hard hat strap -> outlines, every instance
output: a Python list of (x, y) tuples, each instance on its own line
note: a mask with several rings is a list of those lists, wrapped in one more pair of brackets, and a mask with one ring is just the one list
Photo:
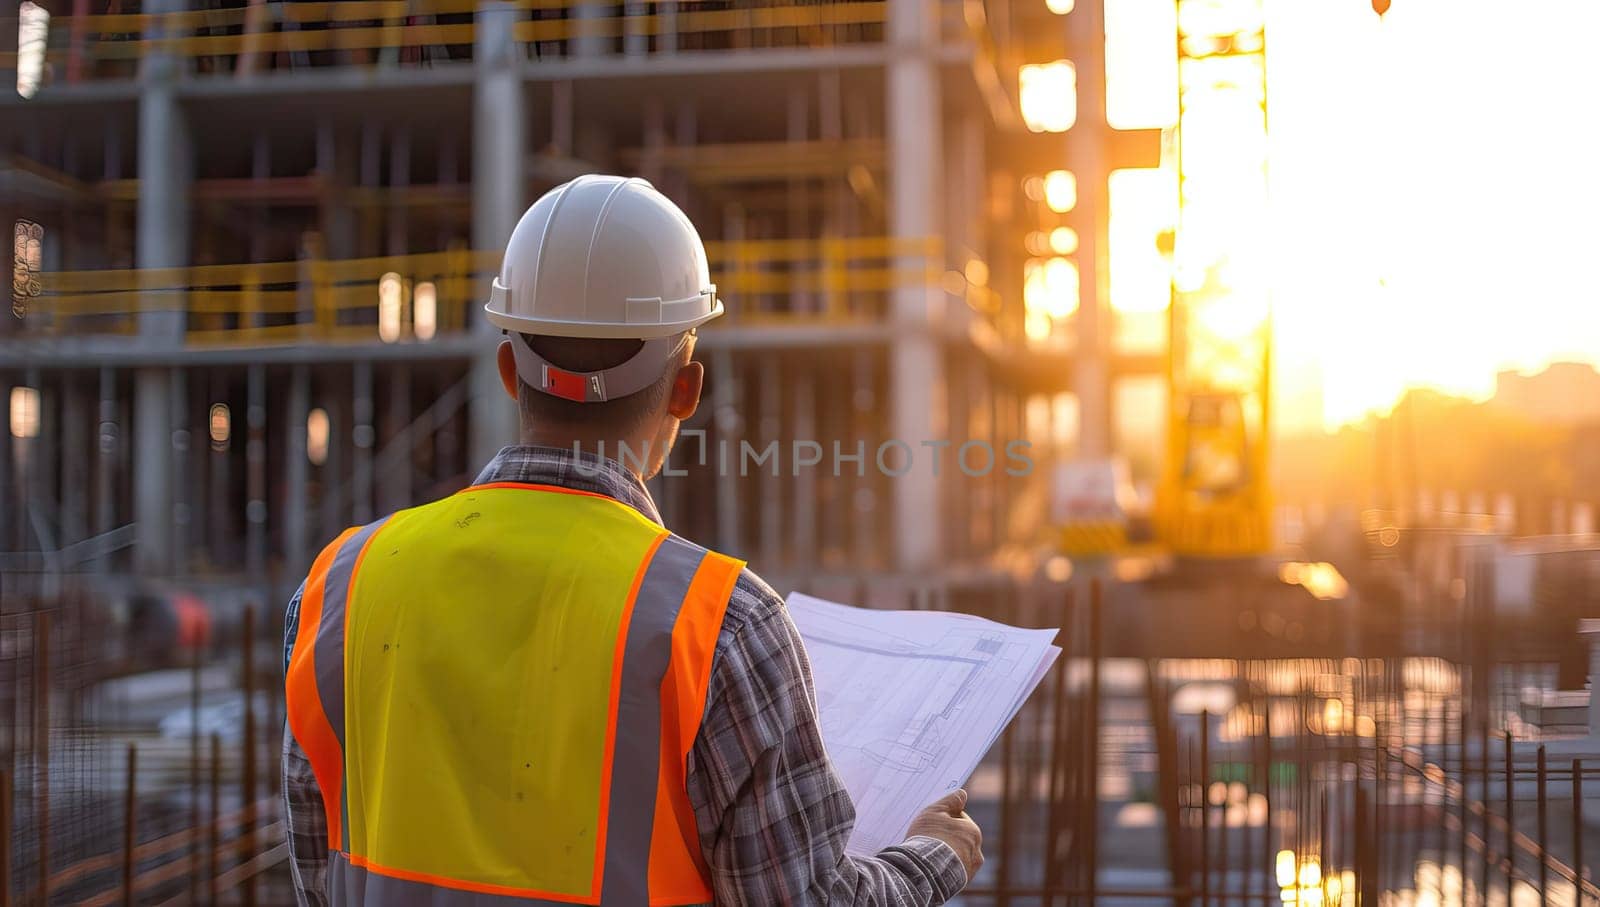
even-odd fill
[(595, 403), (622, 398), (643, 390), (662, 378), (668, 361), (677, 355), (687, 341), (689, 331), (678, 335), (647, 340), (636, 354), (621, 364), (605, 369), (587, 372), (570, 371), (554, 365), (534, 351), (525, 334), (513, 334), (512, 343), (518, 374), (522, 381), (537, 391), (576, 402)]

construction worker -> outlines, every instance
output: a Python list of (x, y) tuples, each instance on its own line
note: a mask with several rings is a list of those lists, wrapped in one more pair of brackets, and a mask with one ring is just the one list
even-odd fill
[(290, 606), (286, 632), (287, 714), (284, 783), (295, 883), (301, 904), (428, 905), (939, 904), (960, 892), (981, 863), (981, 835), (959, 790), (927, 808), (910, 826), (906, 840), (869, 857), (846, 854), (854, 807), (824, 750), (804, 647), (780, 597), (740, 561), (697, 546), (665, 529), (643, 481), (655, 473), (702, 394), (703, 366), (691, 360), (697, 327), (722, 314), (699, 235), (682, 211), (642, 180), (587, 175), (550, 191), (525, 213), (510, 239), (485, 314), (508, 334), (498, 349), (499, 376), (519, 407), (521, 443), (501, 450), (470, 488), (345, 532), (323, 550)]

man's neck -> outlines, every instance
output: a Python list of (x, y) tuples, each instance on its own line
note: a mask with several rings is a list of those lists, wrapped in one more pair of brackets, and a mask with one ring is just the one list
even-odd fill
[(520, 444), (582, 452), (600, 456), (617, 462), (644, 482), (643, 469), (652, 459), (649, 439), (641, 437), (616, 437), (570, 431), (556, 431), (524, 430), (521, 434)]

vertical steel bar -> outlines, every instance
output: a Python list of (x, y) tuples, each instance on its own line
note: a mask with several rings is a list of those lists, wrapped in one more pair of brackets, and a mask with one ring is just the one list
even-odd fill
[(220, 851), (220, 779), (221, 745), (220, 736), (214, 732), (210, 737), (209, 792), (209, 813), (210, 819), (207, 830), (208, 840), (207, 903), (213, 907), (217, 906), (219, 899), (218, 883)]
[(201, 663), (203, 646), (197, 638), (192, 652), (190, 711), (191, 724), (190, 745), (190, 844), (189, 903), (198, 903), (201, 858), (201, 768), (200, 745)]
[(1330, 813), (1329, 784), (1325, 781), (1319, 795), (1318, 801), (1321, 816), (1317, 859), (1321, 875), (1325, 879), (1330, 872), (1335, 872), (1334, 865), (1331, 860), (1332, 852), (1332, 825)]
[(1260, 786), (1260, 755), (1259, 738), (1255, 731), (1255, 717), (1259, 712), (1255, 681), (1251, 663), (1245, 662), (1240, 669), (1242, 681), (1247, 692), (1248, 716), (1245, 731), (1247, 736), (1249, 769), (1246, 778), (1246, 793), (1240, 857), (1240, 864), (1245, 874), (1241, 889), (1245, 903), (1255, 903), (1260, 873), (1252, 871), (1252, 861), (1258, 852), (1254, 839), (1255, 831), (1251, 815), (1251, 803)]
[(1503, 736), (1504, 774), (1504, 794), (1505, 798), (1504, 811), (1505, 828), (1506, 888), (1508, 903), (1516, 875), (1515, 863), (1515, 811), (1514, 807), (1515, 785), (1514, 750), (1511, 731), (1506, 731)]
[(1356, 844), (1355, 863), (1357, 887), (1356, 894), (1356, 907), (1374, 907), (1376, 901), (1368, 892), (1373, 889), (1375, 882), (1368, 868), (1368, 860), (1372, 842), (1365, 832), (1368, 820), (1368, 796), (1361, 784), (1359, 773), (1356, 784), (1354, 803), (1354, 821), (1356, 832)]
[(1548, 907), (1548, 857), (1547, 768), (1545, 746), (1541, 744), (1537, 750), (1537, 825), (1539, 856), (1539, 894), (1541, 907)]
[[(1470, 767), (1467, 755), (1467, 708), (1464, 698), (1458, 700), (1456, 733), (1457, 753), (1457, 773), (1459, 780), (1457, 807), (1459, 827), (1458, 832), (1458, 862), (1461, 891), (1462, 907), (1467, 906), (1468, 860), (1468, 786), (1470, 778)], [(1458, 696), (1465, 697), (1467, 684), (1460, 682), (1462, 667), (1458, 665)]]
[(131, 907), (135, 904), (134, 887), (137, 794), (136, 789), (137, 748), (135, 743), (129, 742), (127, 746), (125, 789), (125, 822), (123, 838), (122, 873), (122, 900), (125, 907)]
[(1102, 607), (1103, 590), (1100, 578), (1091, 579), (1089, 619), (1090, 664), (1089, 683), (1089, 733), (1086, 774), (1088, 836), (1085, 842), (1088, 890), (1088, 903), (1093, 906), (1097, 901), (1099, 806), (1098, 789), (1098, 752), (1101, 709)]
[(1271, 677), (1263, 679), (1262, 703), (1263, 701), (1263, 757), (1264, 773), (1262, 782), (1266, 803), (1263, 832), (1263, 860), (1266, 871), (1274, 871), (1277, 846), (1274, 836), (1275, 827), (1273, 821), (1274, 800), (1272, 787), (1274, 767), (1273, 740), (1273, 728), (1271, 714), (1272, 699), (1271, 692)]
[[(1230, 861), (1228, 842), (1228, 817), (1230, 781), (1226, 780), (1228, 772), (1219, 773), (1223, 789), (1222, 801), (1219, 805), (1218, 832), (1218, 866), (1220, 870), (1218, 902), (1224, 906), (1228, 905)], [(1207, 778), (1207, 799), (1209, 803), (1211, 781)], [(1222, 720), (1226, 721), (1225, 713)]]
[(1210, 907), (1209, 819), (1209, 781), (1210, 777), (1209, 732), (1209, 711), (1201, 710), (1199, 717), (1199, 769), (1197, 781), (1199, 792), (1201, 887), (1201, 907)]
[[(1489, 898), (1492, 846), (1489, 798), (1490, 771), (1488, 723), (1488, 699), (1485, 695), (1476, 706), (1478, 710), (1479, 732), (1478, 762), (1480, 799), (1482, 806), (1480, 829), (1484, 854), (1480, 866), (1480, 878), (1479, 891), (1480, 903), (1487, 904)], [(1487, 680), (1485, 680), (1480, 690), (1487, 690)]]
[[(1043, 851), (1044, 907), (1054, 907), (1054, 890), (1057, 879), (1056, 861), (1064, 787), (1062, 783), (1062, 764), (1065, 754), (1066, 697), (1067, 692), (1065, 683), (1069, 659), (1062, 656), (1053, 667), (1051, 703), (1051, 743), (1049, 749), (1048, 812), (1046, 818), (1046, 833)], [(1073, 590), (1069, 589), (1064, 592), (1064, 610), (1068, 620), (1074, 608)]]
[[(254, 698), (256, 681), (254, 667), (254, 645), (256, 610), (253, 603), (246, 607), (243, 617), (243, 643), (242, 660), (244, 704), (243, 718), (242, 801), (244, 820), (242, 831), (242, 859), (248, 860), (255, 856), (256, 836), (256, 728)], [(256, 907), (256, 875), (250, 874), (244, 878), (241, 900), (245, 907)]]
[(999, 809), (1000, 835), (1000, 847), (998, 857), (995, 886), (997, 890), (996, 903), (999, 907), (1007, 907), (1010, 902), (1009, 889), (1010, 885), (1011, 854), (1015, 844), (1015, 831), (1011, 806), (1012, 796), (1013, 754), (1015, 733), (1008, 728), (1001, 738), (1001, 788)]
[(1583, 764), (1581, 758), (1572, 761), (1572, 863), (1575, 879), (1575, 903), (1582, 905), (1582, 883), (1585, 877), (1583, 843), (1584, 802), (1582, 788), (1582, 780)]
[(51, 633), (50, 612), (42, 610), (36, 613), (34, 628), (35, 637), (34, 714), (35, 721), (34, 748), (37, 869), (37, 902), (42, 905), (49, 904), (50, 884), (50, 718), (49, 688), (50, 684), (49, 642)]
[(12, 775), (4, 768), (0, 768), (0, 907), (11, 907), (11, 833), (12, 811)]

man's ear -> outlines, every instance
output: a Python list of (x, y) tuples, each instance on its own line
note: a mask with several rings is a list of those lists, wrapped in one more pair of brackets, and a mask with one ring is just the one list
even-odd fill
[(499, 374), (504, 388), (508, 395), (515, 401), (518, 396), (518, 379), (514, 355), (511, 340), (501, 340), (497, 350), (497, 363)]
[(678, 369), (669, 393), (667, 410), (670, 415), (680, 421), (687, 420), (695, 413), (702, 394), (704, 378), (704, 368), (700, 362), (691, 361)]

